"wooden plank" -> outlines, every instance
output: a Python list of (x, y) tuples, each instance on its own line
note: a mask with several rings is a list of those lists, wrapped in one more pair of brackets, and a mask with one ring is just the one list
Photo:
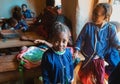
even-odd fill
[(7, 62), (5, 63), (0, 63), (0, 72), (2, 72), (13, 71), (16, 70), (18, 67), (18, 63), (16, 62)]
[(17, 69), (18, 65), (18, 61), (17, 60), (16, 55), (7, 55), (5, 56), (0, 56), (0, 72), (12, 71)]
[(4, 56), (0, 56), (0, 64), (3, 63), (12, 62), (16, 62), (17, 61), (16, 56), (17, 55), (6, 55)]
[[(0, 83), (6, 82), (6, 81), (19, 80), (21, 76), (20, 75), (19, 71), (18, 70), (14, 70), (16, 71), (4, 72), (0, 73)], [(39, 77), (41, 75), (41, 71), (40, 67), (36, 67), (38, 68), (34, 68), (29, 70), (25, 70), (24, 73), (24, 77), (22, 78), (26, 79), (30, 78)]]

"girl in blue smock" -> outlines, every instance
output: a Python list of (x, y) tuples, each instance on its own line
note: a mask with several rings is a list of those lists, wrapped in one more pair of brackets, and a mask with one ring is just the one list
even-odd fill
[(42, 71), (42, 75), (44, 84), (71, 84), (73, 77), (73, 66), (72, 57), (71, 50), (68, 48), (66, 48), (68, 43), (69, 37), (69, 31), (68, 27), (63, 24), (59, 22), (56, 22), (53, 27), (52, 38), (51, 38), (53, 46), (53, 47), (48, 49), (44, 54), (42, 58), (41, 67)]
[(110, 4), (106, 3), (98, 3), (93, 11), (92, 20), (92, 22), (90, 22), (86, 23), (79, 35), (76, 41), (75, 47), (75, 51), (74, 56), (78, 57), (78, 52), (81, 51), (85, 58), (85, 60), (82, 64), (81, 68), (79, 72), (79, 76), (81, 81), (81, 84), (104, 84), (105, 67), (104, 64), (104, 58), (106, 54), (108, 49), (111, 47), (115, 48), (117, 49), (120, 45), (119, 41), (118, 40), (116, 31), (116, 27), (108, 22), (112, 12), (112, 8)]

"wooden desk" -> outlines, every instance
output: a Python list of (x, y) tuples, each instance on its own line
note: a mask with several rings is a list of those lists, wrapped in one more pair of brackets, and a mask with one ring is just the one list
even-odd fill
[[(20, 53), (19, 52), (17, 53), (12, 55), (8, 55), (0, 56), (0, 83), (6, 82), (7, 81), (16, 80), (20, 79), (20, 74), (18, 70), (18, 66), (19, 64), (16, 58), (16, 54)], [(32, 42), (28, 41), (22, 41), (18, 38), (14, 39), (6, 39), (6, 41), (2, 41), (4, 40), (0, 39), (0, 49), (7, 48), (19, 47), (23, 46), (27, 46), (36, 45)], [(40, 76), (41, 72), (40, 73), (40, 68), (38, 67), (36, 68), (34, 68), (29, 70), (25, 70), (24, 74), (24, 78), (26, 79), (28, 78), (32, 78)], [(32, 32), (28, 32), (24, 33), (25, 36), (35, 39), (43, 39), (43, 38), (38, 36), (36, 33)]]
[[(17, 47), (25, 46), (36, 45), (32, 42), (28, 41), (21, 41), (20, 38), (17, 38), (13, 39), (0, 39), (0, 49), (4, 48), (8, 48)], [(43, 39), (43, 37), (38, 36), (36, 33), (32, 32), (27, 32), (23, 34), (25, 35), (23, 36), (29, 37), (27, 38), (38, 39)]]
[(25, 19), (25, 20), (28, 25), (29, 26), (33, 24), (35, 19), (36, 18), (29, 18)]

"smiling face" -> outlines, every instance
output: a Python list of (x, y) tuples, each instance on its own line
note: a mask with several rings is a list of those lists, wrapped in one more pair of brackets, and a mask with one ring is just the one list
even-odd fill
[(94, 9), (92, 18), (93, 22), (97, 25), (101, 25), (105, 19), (105, 11), (104, 7), (100, 6), (99, 6)]
[(64, 32), (59, 32), (59, 34), (54, 36), (53, 43), (53, 47), (55, 50), (56, 51), (63, 52), (67, 46), (69, 38), (68, 33)]

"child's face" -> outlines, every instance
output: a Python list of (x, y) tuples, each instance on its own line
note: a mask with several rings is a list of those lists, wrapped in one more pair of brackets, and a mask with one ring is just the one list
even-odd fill
[(57, 9), (58, 14), (62, 14), (62, 9)]
[(93, 13), (92, 19), (95, 24), (98, 25), (102, 24), (105, 19), (105, 9), (102, 7), (96, 7)]
[(53, 48), (56, 50), (54, 51), (58, 51), (63, 52), (67, 46), (69, 38), (68, 34), (64, 32), (60, 32), (62, 33), (59, 33), (59, 35), (56, 35), (53, 40)]
[(23, 6), (22, 10), (23, 8), (23, 11), (25, 11), (27, 10), (26, 6)]

